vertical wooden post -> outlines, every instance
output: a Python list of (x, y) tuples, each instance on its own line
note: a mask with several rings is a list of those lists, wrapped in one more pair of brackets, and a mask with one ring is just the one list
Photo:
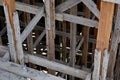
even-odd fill
[[(45, 0), (44, 4), (45, 2), (45, 20), (46, 34), (46, 40), (47, 52), (47, 56), (49, 60), (54, 60), (55, 58), (55, 41), (54, 43), (55, 35), (55, 1), (53, 0)], [(50, 70), (48, 72), (52, 74), (55, 74), (55, 72)]]
[(16, 11), (15, 4), (15, 0), (4, 0), (3, 4), (4, 6), (5, 15), (7, 24), (7, 28), (8, 38), (9, 43), (10, 55), (12, 61), (19, 63), (23, 65), (24, 63), (24, 57), (23, 53), (22, 44), (20, 36), (20, 28), (19, 24), (18, 13)]
[[(89, 27), (85, 26), (83, 28), (83, 32), (82, 30), (84, 39), (83, 46), (83, 50), (82, 53), (83, 51), (82, 56), (82, 65), (87, 67), (87, 58), (88, 52), (89, 38)], [(86, 18), (90, 18), (90, 12), (88, 8), (86, 7), (84, 7), (84, 13)]]
[[(76, 60), (75, 61), (76, 57), (76, 37), (77, 31), (76, 33), (77, 29), (77, 25), (73, 23), (70, 23), (70, 63), (69, 61), (70, 65), (70, 66), (75, 67), (75, 62)], [(70, 13), (74, 15), (77, 15), (77, 6), (75, 6), (71, 8)], [(70, 79), (73, 80), (75, 80), (73, 79), (75, 78), (70, 76)]]
[[(27, 42), (28, 52), (32, 54), (33, 54), (33, 43), (32, 32), (28, 35), (27, 40)], [(25, 26), (27, 26), (31, 19), (31, 17), (29, 13), (24, 13), (24, 18)], [(24, 0), (24, 2), (30, 4), (30, 0)]]
[(116, 60), (118, 45), (119, 41), (120, 37), (119, 39), (120, 35), (120, 4), (118, 7), (118, 12), (116, 17), (116, 21), (113, 34), (111, 38), (110, 51), (110, 57), (108, 69), (108, 77), (113, 78), (114, 74), (113, 71), (114, 73), (114, 69)]
[[(101, 70), (102, 69), (103, 55), (103, 53), (104, 49), (108, 49), (109, 47), (110, 34), (111, 32), (112, 24), (114, 9), (114, 3), (111, 3), (102, 1), (101, 4), (101, 8), (100, 17), (98, 31), (97, 39), (96, 48), (100, 50), (102, 52), (101, 55)], [(99, 71), (101, 72), (103, 70)]]
[[(66, 44), (67, 40), (66, 42), (66, 37), (63, 36), (62, 39), (62, 45), (63, 43), (62, 48), (62, 59), (65, 63), (66, 61), (66, 57), (67, 53), (66, 48)], [(67, 22), (64, 21), (62, 24), (63, 26), (62, 25), (63, 31), (64, 32), (66, 32), (66, 26)]]
[[(75, 62), (76, 50), (76, 35), (77, 31), (76, 33), (77, 27), (77, 25), (73, 23), (71, 23), (70, 26), (70, 65), (74, 67), (75, 66)], [(77, 15), (77, 6), (75, 6), (71, 8), (70, 13), (74, 15)]]

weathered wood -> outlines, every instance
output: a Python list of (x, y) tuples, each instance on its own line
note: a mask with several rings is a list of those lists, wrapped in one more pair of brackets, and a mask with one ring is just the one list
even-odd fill
[(63, 12), (72, 7), (80, 3), (82, 1), (80, 0), (68, 0), (62, 3), (56, 7), (56, 12)]
[[(13, 60), (15, 62), (19, 63), (23, 65), (24, 64), (24, 60), (23, 56), (24, 58), (23, 53), (22, 44), (20, 36), (20, 29), (18, 15), (16, 11), (15, 13), (15, 1), (14, 0), (10, 1), (12, 0), (4, 0), (4, 4), (3, 2), (4, 7), (5, 15), (7, 23), (8, 38), (9, 40), (8, 39), (9, 43), (10, 52), (11, 60)], [(14, 4), (11, 4), (12, 3)]]
[[(77, 29), (77, 25), (73, 23), (71, 23), (70, 26), (70, 65), (74, 67), (75, 63), (76, 53), (76, 37), (77, 31), (76, 33)], [(77, 15), (77, 6), (75, 6), (71, 8), (70, 13), (73, 15)]]
[(120, 0), (102, 0), (105, 1), (115, 3), (120, 4)]
[(120, 45), (118, 48), (119, 50), (118, 55), (116, 61), (116, 65), (114, 73), (114, 78), (115, 80), (119, 80), (120, 78)]
[(80, 78), (85, 79), (86, 77), (89, 73), (85, 71), (78, 69), (73, 68), (59, 63), (53, 62), (55, 61), (51, 61), (35, 56), (31, 55), (27, 55), (26, 58), (28, 56), (28, 61), (34, 64), (36, 64), (41, 66), (46, 67), (50, 69), (58, 71), (64, 73), (74, 76)]
[[(88, 53), (89, 39), (89, 27), (85, 26), (84, 25), (82, 32), (82, 34), (84, 38), (83, 46), (82, 57), (82, 66), (86, 66), (87, 68), (87, 61)], [(90, 18), (91, 16), (91, 14), (88, 8), (86, 7), (85, 6), (84, 10), (83, 10), (86, 18)]]
[(30, 22), (24, 30), (21, 35), (22, 42), (26, 39), (30, 32), (31, 32), (38, 22), (42, 17), (44, 13), (42, 12), (44, 12), (43, 7), (35, 16)]
[[(29, 35), (27, 37), (27, 45), (29, 53), (33, 54), (33, 43), (32, 32), (32, 30), (30, 34), (29, 32)], [(31, 19), (31, 18), (30, 14), (26, 13), (24, 13), (24, 19), (25, 25), (26, 27), (29, 23)], [(30, 4), (30, 0), (24, 0), (25, 3)]]
[(63, 17), (65, 21), (66, 21), (77, 24), (84, 25), (85, 26), (98, 28), (98, 22), (96, 21), (85, 18), (72, 15), (63, 13), (63, 16), (65, 17)]
[(29, 78), (35, 80), (45, 80), (43, 79), (48, 80), (64, 80), (64, 79), (50, 75), (50, 74), (43, 73), (34, 69), (29, 68), (24, 66), (24, 67), (20, 65), (10, 62), (6, 62), (0, 61), (0, 69), (13, 73), (21, 76)]
[(99, 20), (99, 15), (100, 13), (98, 9), (97, 8), (96, 4), (91, 0), (82, 0), (82, 1), (88, 8)]
[(110, 53), (109, 55), (108, 50), (104, 50), (103, 62), (102, 66), (103, 64), (102, 68), (102, 72), (101, 79), (99, 80), (106, 80), (106, 79), (107, 75), (106, 77), (107, 73), (108, 64), (109, 58)]
[[(67, 41), (67, 38), (64, 36), (62, 36), (62, 59), (65, 63), (66, 62), (67, 54), (67, 49), (66, 51), (67, 43), (66, 45)], [(65, 21), (63, 21), (62, 26), (62, 31), (65, 32), (66, 32), (67, 28), (67, 22)]]
[(115, 27), (113, 28), (115, 28), (113, 34), (111, 38), (110, 49), (110, 57), (109, 62), (108, 66), (109, 64), (108, 69), (108, 77), (113, 78), (114, 74), (113, 72), (114, 70), (116, 60), (117, 52), (118, 45), (119, 41), (120, 37), (119, 39), (120, 35), (120, 6), (119, 4), (118, 11), (116, 19)]
[(45, 30), (44, 30), (34, 43), (33, 45), (34, 49), (39, 43), (45, 35)]
[(76, 54), (82, 45), (84, 41), (84, 37), (83, 37), (78, 44), (78, 46), (76, 48)]
[[(77, 25), (73, 23), (70, 23), (70, 61), (69, 62), (70, 66), (75, 67), (76, 57), (76, 39), (77, 29)], [(70, 9), (70, 14), (75, 15), (77, 15), (77, 6), (75, 6)], [(74, 80), (74, 77), (70, 76), (71, 80)]]
[[(112, 24), (114, 9), (114, 4), (113, 3), (103, 2), (102, 0), (101, 4), (101, 8), (100, 17), (98, 31), (97, 39), (96, 48), (100, 50), (101, 52), (101, 69), (100, 73), (102, 71), (102, 67), (103, 57), (103, 53), (104, 49), (108, 49), (109, 47), (110, 34), (111, 32)], [(108, 11), (110, 12), (107, 12)]]
[(95, 51), (94, 62), (94, 68), (92, 78), (92, 80), (99, 80), (100, 78), (100, 70), (101, 58), (101, 51), (100, 51), (96, 49)]
[[(98, 24), (97, 21), (93, 21), (94, 20), (86, 19), (87, 18), (77, 17), (77, 16), (73, 16), (73, 15), (65, 14), (65, 13), (63, 14), (62, 13), (57, 13), (55, 14), (55, 18), (56, 20), (62, 21), (62, 20), (69, 21), (69, 22), (76, 23), (76, 24), (81, 24), (86, 26), (95, 27), (97, 28), (98, 27)], [(16, 3), (16, 6), (18, 10), (33, 13), (34, 14), (38, 14), (33, 12), (38, 12), (40, 9), (42, 13), (42, 9), (43, 9), (43, 7), (36, 8), (38, 6), (34, 7), (35, 6), (27, 5), (27, 4), (24, 4), (24, 5), (22, 3), (19, 2), (18, 4)], [(28, 7), (27, 9), (26, 8), (17, 7), (19, 5), (23, 7)], [(41, 15), (44, 15), (44, 14), (41, 14)], [(31, 9), (30, 11), (29, 9)], [(28, 9), (28, 8), (30, 8)], [(39, 8), (41, 8), (39, 9)], [(36, 10), (34, 11), (34, 10)], [(39, 13), (40, 14), (40, 13)]]
[[(55, 40), (54, 42), (55, 36), (55, 1), (53, 0), (45, 0), (44, 4), (45, 2), (45, 22), (46, 36), (46, 40), (47, 52), (47, 56), (49, 60), (54, 60), (55, 58)], [(55, 72), (51, 70), (48, 70), (49, 73), (54, 74), (55, 74)]]
[[(30, 62), (31, 63), (41, 66), (54, 70), (67, 74), (80, 78), (85, 79), (90, 73), (86, 71), (74, 68), (71, 67), (63, 64), (57, 63), (59, 62), (50, 61), (48, 60), (37, 56), (31, 55), (26, 52), (25, 53), (25, 57), (24, 55), (26, 63)], [(4, 46), (0, 46), (0, 51), (2, 51), (7, 52), (8, 50), (8, 48)]]

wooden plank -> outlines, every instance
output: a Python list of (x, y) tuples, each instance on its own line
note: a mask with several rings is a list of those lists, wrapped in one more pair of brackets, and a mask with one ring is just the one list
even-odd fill
[(82, 1), (88, 8), (99, 20), (99, 16), (100, 12), (97, 8), (96, 4), (91, 0), (82, 0)]
[[(67, 38), (64, 36), (62, 36), (62, 58), (63, 62), (66, 62), (67, 54), (67, 49), (66, 51), (67, 44), (66, 44), (67, 42)], [(63, 21), (62, 26), (62, 31), (65, 32), (67, 31), (67, 22), (65, 21)]]
[(78, 44), (76, 48), (76, 54), (82, 45), (84, 41), (84, 37), (82, 37), (82, 38)]
[[(89, 30), (90, 28), (86, 26), (84, 26), (82, 32), (82, 34), (84, 38), (83, 46), (82, 55), (82, 66), (88, 67), (87, 66), (87, 61), (88, 53), (89, 39)], [(91, 14), (88, 8), (86, 7), (82, 8), (84, 9), (83, 12), (84, 10), (85, 17), (89, 19), (91, 16)]]
[(108, 77), (112, 78), (114, 74), (113, 72), (114, 70), (116, 60), (118, 45), (119, 41), (120, 37), (119, 39), (120, 35), (120, 6), (119, 4), (118, 11), (116, 19), (115, 27), (113, 28), (115, 28), (113, 34), (111, 38), (110, 51), (110, 58), (109, 63), (108, 66), (109, 64), (108, 69)]
[[(101, 69), (102, 67), (103, 57), (103, 53), (104, 49), (108, 49), (109, 45), (110, 36), (112, 25), (113, 16), (114, 10), (114, 4), (113, 3), (103, 2), (102, 0), (101, 4), (101, 8), (100, 17), (98, 31), (97, 39), (96, 48), (100, 50), (102, 52), (101, 55)], [(110, 12), (107, 12), (108, 11)]]
[(101, 58), (101, 51), (100, 51), (96, 49), (95, 51), (94, 62), (94, 68), (92, 76), (92, 80), (99, 80), (100, 78), (100, 70)]
[(44, 12), (43, 7), (35, 16), (30, 22), (24, 30), (21, 35), (22, 42), (26, 39), (30, 32), (31, 32), (38, 22), (42, 17), (44, 13), (42, 12)]
[(98, 22), (96, 21), (85, 18), (72, 15), (63, 13), (63, 16), (65, 17), (63, 17), (65, 21), (66, 21), (77, 24), (84, 25), (85, 26), (98, 28)]
[(34, 64), (40, 65), (41, 66), (46, 67), (50, 69), (58, 71), (64, 73), (74, 76), (80, 78), (85, 79), (86, 77), (86, 76), (90, 73), (79, 69), (73, 68), (59, 63), (53, 62), (55, 61), (50, 61), (36, 56), (30, 55), (29, 54), (25, 57), (27, 58), (28, 56), (28, 61)]
[[(75, 63), (76, 55), (76, 39), (77, 29), (77, 25), (73, 23), (70, 23), (70, 66), (74, 67)], [(77, 6), (75, 6), (71, 8), (70, 13), (73, 15), (77, 15)]]
[(22, 43), (20, 35), (20, 26), (19, 22), (18, 13), (16, 12), (14, 12), (13, 15), (14, 27), (16, 40), (15, 41), (16, 45), (15, 43), (16, 47), (15, 45), (16, 49), (16, 50), (18, 62), (19, 63), (23, 65), (24, 65), (24, 56), (22, 47)]
[(33, 47), (35, 48), (39, 43), (45, 35), (45, 30), (44, 30), (34, 43)]
[(114, 78), (115, 80), (119, 80), (120, 78), (120, 46), (117, 48), (119, 49), (118, 54), (116, 61), (116, 65), (114, 73), (116, 74), (114, 74)]
[[(73, 23), (70, 23), (70, 59), (69, 64), (70, 66), (75, 67), (76, 57), (76, 41), (77, 43), (76, 39), (77, 29), (77, 25)], [(77, 15), (77, 6), (75, 6), (70, 9), (70, 14), (75, 15)], [(74, 77), (70, 76), (70, 79), (72, 80), (76, 79)]]
[[(84, 79), (85, 77), (86, 79), (86, 75), (87, 77), (90, 73), (86, 71), (79, 69), (74, 68), (66, 65), (64, 64), (58, 63), (58, 60), (57, 62), (48, 60), (49, 59), (45, 59), (37, 56), (31, 55), (25, 51), (24, 54), (25, 52), (25, 57), (24, 55), (25, 59), (25, 62), (28, 63), (28, 62), (41, 66), (51, 69), (57, 71), (67, 74), (80, 78)], [(6, 46), (0, 46), (0, 51), (7, 53), (8, 49)], [(9, 59), (9, 56), (8, 57)]]
[[(27, 37), (27, 45), (29, 53), (33, 54), (33, 44), (32, 31), (31, 31)], [(28, 13), (24, 13), (24, 19), (25, 25), (26, 27), (29, 23), (31, 19), (31, 15)], [(25, 3), (30, 4), (30, 0), (24, 0)]]
[(20, 35), (20, 29), (18, 15), (16, 11), (15, 13), (15, 1), (13, 0), (4, 0), (4, 4), (3, 2), (4, 7), (5, 15), (7, 23), (7, 27), (8, 37), (10, 52), (11, 60), (15, 62), (19, 63), (23, 65), (24, 63), (23, 53), (21, 40)]
[(108, 64), (109, 58), (110, 53), (109, 55), (108, 50), (104, 50), (103, 62), (102, 66), (103, 64), (102, 69), (102, 71), (101, 80), (106, 80), (106, 79), (107, 75), (106, 77), (107, 73)]
[(120, 0), (103, 0), (103, 1), (115, 3), (120, 4)]
[[(49, 60), (54, 60), (55, 58), (55, 40), (54, 42), (55, 36), (55, 1), (53, 0), (45, 0), (44, 4), (45, 2), (45, 22), (46, 36), (46, 40), (47, 52), (47, 56)], [(55, 72), (51, 70), (48, 70), (49, 73), (54, 74), (55, 74)]]
[(52, 75), (41, 72), (34, 69), (29, 68), (24, 66), (24, 67), (20, 65), (10, 62), (6, 62), (0, 61), (0, 69), (13, 73), (21, 76), (29, 78), (35, 80), (45, 80), (43, 79), (48, 80), (65, 80), (63, 79), (58, 77), (52, 76)]
[(63, 12), (72, 7), (80, 3), (82, 1), (80, 0), (68, 0), (62, 3), (56, 7), (56, 12)]

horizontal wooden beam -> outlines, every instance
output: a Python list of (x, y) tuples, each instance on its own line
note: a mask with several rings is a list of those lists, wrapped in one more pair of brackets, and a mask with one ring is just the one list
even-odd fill
[[(30, 56), (27, 52), (23, 52), (25, 53), (25, 62), (28, 63), (28, 62), (39, 65), (40, 66), (42, 66), (50, 69), (64, 73), (70, 75), (80, 78), (85, 79), (88, 75), (90, 73), (83, 70), (78, 69), (70, 67), (66, 65), (62, 64), (52, 61), (50, 61), (46, 59), (39, 57), (31, 55)], [(5, 47), (7, 49), (9, 49), (7, 47), (3, 46), (2, 47), (3, 49), (0, 49), (2, 52)], [(8, 50), (3, 51), (7, 53), (8, 51)], [(9, 56), (8, 57), (9, 59)]]
[[(69, 21), (69, 22), (83, 25), (97, 28), (98, 26), (98, 22), (93, 20), (87, 19), (85, 18), (72, 15), (63, 13), (56, 13), (55, 15), (55, 19), (61, 21), (66, 20), (64, 21)], [(37, 14), (38, 11), (42, 10), (43, 7), (41, 7), (30, 5), (24, 3), (24, 6), (23, 3), (17, 2), (16, 3), (16, 8), (21, 11), (33, 13), (31, 14)], [(28, 8), (29, 8), (29, 9), (28, 10)], [(31, 11), (30, 12), (30, 10), (31, 10)]]
[(4, 62), (0, 60), (0, 69), (13, 73), (21, 76), (35, 80), (66, 80), (59, 77), (56, 77), (49, 74), (44, 73), (31, 68), (25, 67), (22, 66), (15, 63), (9, 62)]
[(28, 58), (28, 61), (34, 64), (40, 65), (41, 66), (46, 67), (50, 69), (58, 71), (64, 73), (74, 76), (80, 78), (84, 79), (88, 76), (89, 72), (88, 72), (78, 69), (73, 68), (59, 63), (52, 61), (50, 61), (46, 59), (39, 57), (31, 55), (27, 54), (29, 55), (26, 55), (26, 58)]
[(86, 26), (98, 28), (98, 22), (96, 21), (85, 18), (72, 15), (63, 13), (64, 18), (63, 16), (64, 19), (63, 20), (73, 23), (74, 23)]
[(102, 0), (105, 1), (115, 3), (120, 4), (120, 0)]
[(63, 12), (76, 5), (80, 3), (82, 1), (80, 0), (68, 0), (62, 3), (56, 7), (56, 12)]

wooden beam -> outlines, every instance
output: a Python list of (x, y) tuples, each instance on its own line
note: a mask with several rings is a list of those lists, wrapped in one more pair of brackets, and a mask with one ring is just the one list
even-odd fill
[[(75, 64), (76, 54), (76, 37), (77, 31), (76, 33), (77, 29), (77, 25), (73, 23), (70, 23), (70, 64), (73, 68)], [(70, 13), (73, 15), (77, 15), (77, 6), (75, 6), (71, 8)]]
[[(45, 0), (45, 22), (46, 36), (46, 40), (47, 52), (47, 56), (49, 60), (54, 60), (55, 58), (55, 40), (54, 42), (55, 38), (55, 1), (53, 0)], [(48, 73), (55, 74), (55, 72), (51, 70), (48, 71), (50, 72)]]
[(73, 23), (83, 25), (85, 26), (98, 28), (98, 22), (96, 21), (85, 18), (72, 15), (63, 13), (64, 18), (63, 16), (64, 19), (63, 20)]
[[(112, 3), (102, 1), (101, 4), (101, 8), (100, 17), (98, 31), (97, 39), (96, 48), (100, 50), (101, 52), (101, 69), (102, 67), (103, 57), (103, 53), (104, 49), (108, 49), (109, 47), (110, 33), (111, 33), (112, 23), (114, 11), (114, 4)], [(107, 12), (108, 11), (110, 12)]]
[(45, 80), (43, 79), (48, 80), (66, 80), (58, 77), (52, 76), (52, 75), (41, 72), (34, 69), (33, 69), (23, 66), (10, 62), (4, 62), (0, 60), (0, 69), (10, 72), (14, 74), (15, 74), (28, 78), (35, 80)]
[[(33, 54), (33, 44), (32, 31), (31, 31), (27, 37), (27, 42), (28, 52), (32, 54)], [(31, 19), (31, 15), (28, 13), (24, 13), (24, 22), (26, 27), (29, 23)], [(30, 4), (30, 0), (24, 0), (25, 3)]]
[[(88, 67), (87, 66), (87, 61), (88, 53), (89, 39), (89, 30), (90, 28), (86, 26), (84, 26), (82, 32), (82, 34), (84, 38), (83, 46), (82, 57), (82, 66)], [(88, 8), (86, 7), (84, 7), (84, 10), (83, 10), (86, 18), (90, 18), (91, 16), (91, 14)]]
[(116, 21), (113, 34), (111, 38), (110, 51), (110, 56), (108, 70), (108, 77), (113, 78), (114, 74), (113, 71), (114, 73), (114, 69), (116, 60), (117, 52), (119, 41), (120, 37), (119, 39), (120, 35), (120, 4), (118, 7), (117, 17), (116, 15)]
[[(76, 39), (77, 29), (77, 25), (73, 23), (70, 23), (70, 58), (69, 65), (73, 67), (75, 67), (76, 55)], [(75, 6), (70, 9), (70, 14), (75, 15), (77, 15), (77, 6)], [(70, 79), (73, 80), (74, 80), (74, 77), (70, 76)]]
[(33, 47), (35, 48), (39, 43), (45, 35), (45, 30), (40, 34), (42, 35), (38, 36), (37, 40), (34, 42)]
[(3, 2), (4, 7), (5, 15), (7, 23), (7, 29), (8, 35), (8, 39), (10, 51), (11, 60), (15, 62), (19, 63), (23, 65), (24, 63), (24, 58), (23, 53), (22, 44), (20, 36), (20, 26), (19, 24), (18, 13), (14, 11), (16, 11), (15, 6), (15, 1), (13, 0), (4, 0), (4, 4)]
[(43, 7), (35, 16), (30, 22), (24, 30), (21, 35), (22, 42), (26, 39), (30, 32), (31, 32), (38, 22), (42, 17), (44, 15), (43, 11), (44, 13)]
[(53, 62), (55, 61), (50, 61), (36, 56), (30, 55), (29, 54), (25, 57), (27, 58), (28, 55), (28, 61), (34, 64), (40, 65), (41, 66), (46, 67), (50, 69), (58, 71), (64, 73), (74, 76), (80, 78), (85, 79), (86, 77), (89, 73), (85, 71), (78, 69), (73, 68), (59, 63)]
[(120, 0), (103, 0), (103, 1), (115, 3), (120, 4)]
[(95, 51), (94, 62), (94, 68), (92, 78), (92, 80), (99, 80), (100, 78), (100, 70), (101, 58), (101, 51), (100, 51), (96, 49)]
[(76, 54), (78, 51), (81, 47), (84, 41), (84, 37), (82, 37), (78, 44), (76, 48)]
[(99, 19), (100, 12), (97, 7), (95, 3), (91, 0), (82, 0), (82, 1), (88, 8), (95, 16)]
[(82, 1), (80, 0), (68, 0), (62, 3), (56, 7), (56, 12), (63, 12), (67, 10), (80, 3)]

